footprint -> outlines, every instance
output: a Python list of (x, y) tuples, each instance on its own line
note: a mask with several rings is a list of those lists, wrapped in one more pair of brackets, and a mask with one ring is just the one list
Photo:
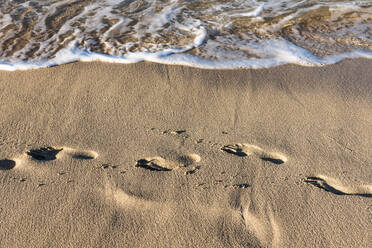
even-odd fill
[(256, 152), (260, 152), (263, 150), (259, 147), (254, 145), (247, 144), (243, 144), (237, 143), (239, 144), (230, 145), (226, 145), (221, 148), (221, 150), (225, 151), (225, 152), (233, 154), (238, 156), (243, 157), (251, 155)]
[(67, 147), (56, 148), (54, 147), (44, 147), (37, 149), (33, 149), (27, 152), (27, 155), (31, 156), (34, 159), (40, 161), (49, 161), (57, 159), (57, 153), (58, 154), (62, 156), (66, 154), (70, 156), (75, 159), (86, 160), (94, 159), (98, 157), (98, 155), (96, 152), (87, 150), (80, 150), (74, 149)]
[(55, 160), (58, 153), (63, 150), (63, 148), (59, 149), (51, 147), (44, 147), (37, 149), (33, 149), (27, 152), (27, 155), (31, 156), (33, 159), (41, 161), (48, 161)]
[(168, 134), (175, 135), (186, 133), (186, 130), (166, 130), (162, 133), (164, 134)]
[(14, 168), (16, 164), (16, 162), (12, 160), (4, 159), (2, 160), (0, 160), (0, 170), (10, 170)]
[(307, 177), (303, 182), (308, 183), (329, 192), (339, 195), (354, 195), (368, 197), (372, 197), (372, 185), (367, 185), (347, 186), (343, 185), (339, 180), (322, 175), (317, 175), (319, 176), (311, 177)]
[(264, 161), (266, 161), (277, 164), (281, 164), (287, 162), (288, 159), (282, 154), (277, 152), (267, 152), (265, 151), (261, 148), (255, 145), (248, 144), (242, 143), (244, 144), (237, 143), (239, 144), (230, 145), (226, 145), (221, 148), (221, 150), (226, 152), (229, 153), (242, 157), (253, 155), (257, 155)]
[(185, 167), (190, 165), (196, 163), (200, 162), (201, 160), (200, 156), (196, 154), (191, 154), (187, 155), (178, 157), (175, 161), (167, 160), (163, 158), (158, 156), (154, 157), (146, 158), (138, 160), (135, 166), (155, 171), (170, 171), (181, 167)]
[(168, 163), (164, 158), (160, 157), (154, 157), (150, 158), (147, 158), (141, 159), (137, 161), (136, 167), (140, 167), (151, 170), (156, 171), (170, 171), (178, 167), (177, 166), (177, 165), (172, 163)]

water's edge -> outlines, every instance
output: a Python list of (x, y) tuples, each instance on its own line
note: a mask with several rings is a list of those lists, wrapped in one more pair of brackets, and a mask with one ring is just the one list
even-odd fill
[(30, 70), (57, 66), (75, 62), (103, 62), (123, 64), (128, 64), (142, 62), (150, 62), (163, 64), (189, 66), (204, 69), (258, 69), (274, 67), (287, 64), (294, 64), (309, 67), (317, 67), (335, 64), (345, 59), (372, 59), (372, 52), (358, 51), (320, 58), (312, 55), (300, 48), (295, 49), (294, 51), (286, 50), (281, 51), (282, 56), (272, 59), (261, 59), (257, 58), (236, 60), (220, 60), (216, 61), (204, 59), (193, 55), (180, 53), (171, 50), (154, 53), (133, 53), (126, 56), (116, 56), (80, 50), (76, 49), (67, 49), (60, 51), (57, 57), (55, 58), (39, 62), (26, 62), (12, 63), (0, 61), (0, 70), (5, 71)]

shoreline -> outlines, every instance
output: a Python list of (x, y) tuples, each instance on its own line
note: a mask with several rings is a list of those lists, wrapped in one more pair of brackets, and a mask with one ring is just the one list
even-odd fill
[(370, 80), (372, 60), (354, 59), (323, 67), (305, 67), (294, 65), (284, 65), (267, 69), (210, 70), (145, 62), (125, 65), (94, 62), (85, 63), (81, 62), (27, 71), (0, 72), (0, 110), (2, 114), (0, 134), (0, 180), (3, 203), (0, 213), (4, 228), (0, 232), (1, 246), (22, 247), (26, 245), (36, 247), (65, 245), (69, 247), (269, 247), (368, 247), (369, 199), (372, 193), (372, 184), (370, 176), (372, 117), (372, 88)]
[(210, 60), (189, 54), (185, 54), (174, 51), (164, 51), (153, 53), (132, 53), (122, 57), (86, 51), (77, 51), (73, 48), (62, 50), (56, 56), (57, 58), (35, 62), (23, 62), (13, 63), (0, 61), (0, 71), (24, 71), (49, 68), (66, 65), (72, 63), (107, 63), (125, 65), (141, 63), (152, 63), (170, 66), (183, 66), (197, 69), (212, 70), (245, 70), (268, 69), (282, 66), (291, 65), (317, 68), (337, 64), (345, 60), (372, 60), (372, 53), (365, 51), (356, 51), (335, 55), (331, 55), (321, 58), (314, 55), (307, 54), (299, 48), (298, 54), (288, 51), (281, 55), (275, 58), (232, 59), (218, 60)]

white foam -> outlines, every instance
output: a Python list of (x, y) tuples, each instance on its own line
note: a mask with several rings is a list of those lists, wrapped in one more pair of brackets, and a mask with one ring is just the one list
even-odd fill
[[(68, 4), (74, 4), (74, 0), (53, 0), (49, 1), (35, 1), (42, 6), (41, 11), (34, 14), (37, 21), (26, 45), (17, 51), (18, 30), (22, 30), (23, 21), (16, 17), (20, 8), (33, 8), (30, 0), (20, 4), (7, 1), (0, 7), (0, 70), (22, 70), (53, 66), (78, 61), (100, 61), (116, 63), (133, 63), (143, 61), (191, 66), (205, 68), (262, 68), (291, 63), (306, 66), (320, 66), (334, 63), (346, 58), (371, 58), (372, 49), (364, 45), (371, 42), (368, 22), (372, 8), (368, 5), (371, 1), (338, 1), (326, 0), (322, 1), (274, 0), (239, 0), (223, 1), (205, 0), (185, 1), (173, 0), (165, 1), (149, 0), (145, 1), (139, 0), (124, 1), (120, 0), (92, 0), (81, 8), (77, 15), (67, 19), (57, 30), (48, 30), (46, 23), (47, 18), (57, 13), (59, 8)], [(338, 19), (351, 12), (357, 12), (360, 16), (355, 26), (346, 25), (340, 29), (336, 25), (337, 33), (327, 44), (327, 37), (318, 33), (314, 40), (304, 36), (293, 24), (289, 37), (281, 36), (283, 27), (291, 25), (304, 14), (313, 12), (322, 7), (330, 8), (331, 16), (328, 20), (336, 23)], [(335, 54), (319, 58), (309, 51), (314, 45), (321, 50), (318, 54)], [(2, 34), (1, 29), (10, 24), (16, 24), (18, 29)], [(332, 42), (340, 38), (349, 38), (349, 41), (337, 43), (339, 47), (333, 46)], [(361, 46), (352, 47), (351, 43), (358, 39), (362, 39)], [(29, 57), (29, 52), (36, 49), (35, 53)], [(266, 20), (277, 19), (271, 23)], [(239, 27), (239, 21), (245, 24)], [(320, 41), (325, 40), (324, 47)], [(8, 4), (8, 8), (1, 8)]]
[(202, 28), (196, 31), (196, 37), (194, 39), (194, 47), (198, 47), (202, 45), (206, 40), (207, 35), (207, 31), (203, 28)]
[(255, 9), (251, 11), (247, 12), (243, 12), (234, 14), (230, 14), (230, 17), (256, 17), (260, 15), (260, 14), (264, 9), (265, 3), (263, 3), (260, 5)]
[(35, 69), (49, 67), (74, 62), (91, 62), (96, 61), (127, 64), (145, 61), (158, 63), (189, 66), (210, 69), (224, 69), (251, 68), (255, 69), (272, 67), (290, 63), (305, 66), (319, 66), (333, 64), (347, 58), (363, 58), (372, 59), (372, 53), (363, 51), (355, 51), (338, 55), (331, 55), (324, 58), (319, 58), (313, 55), (306, 50), (296, 46), (286, 41), (280, 40), (267, 40), (265, 44), (257, 44), (256, 50), (262, 51), (263, 58), (237, 59), (210, 60), (184, 53), (184, 49), (170, 49), (155, 53), (145, 52), (128, 53), (124, 56), (115, 56), (86, 51), (70, 46), (58, 52), (56, 57), (52, 59), (39, 62), (20, 62), (16, 63), (0, 62), (0, 70), (10, 71)]

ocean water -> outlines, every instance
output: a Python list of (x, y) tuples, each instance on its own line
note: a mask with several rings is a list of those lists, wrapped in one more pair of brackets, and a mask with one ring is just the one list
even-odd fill
[(260, 68), (292, 63), (307, 66), (320, 66), (335, 63), (345, 58), (372, 58), (372, 0), (350, 1), (332, 0), (165, 0), (1, 0), (0, 4), (0, 70), (30, 69), (58, 65), (75, 61), (102, 61), (118, 63), (131, 63), (143, 61), (194, 66), (204, 68)]

